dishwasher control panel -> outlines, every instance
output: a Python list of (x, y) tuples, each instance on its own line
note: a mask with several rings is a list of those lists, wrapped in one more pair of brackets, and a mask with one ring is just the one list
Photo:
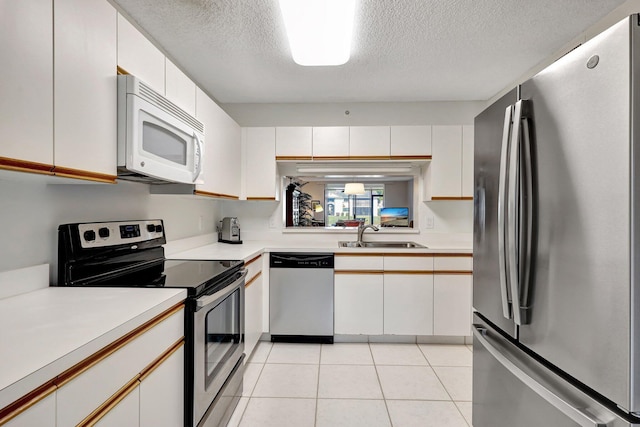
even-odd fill
[(334, 269), (334, 253), (271, 253), (270, 260), (270, 268), (290, 268), (294, 269), (313, 268), (321, 268)]

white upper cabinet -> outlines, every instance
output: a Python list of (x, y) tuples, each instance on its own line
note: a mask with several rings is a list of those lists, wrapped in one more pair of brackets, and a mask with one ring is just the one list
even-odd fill
[(474, 194), (474, 127), (471, 125), (463, 126), (462, 157), (462, 198), (473, 198)]
[(204, 184), (196, 186), (196, 192), (202, 192), (211, 196), (233, 199), (238, 199), (240, 194), (241, 138), (241, 127), (232, 119), (205, 93), (198, 88), (196, 92), (196, 118), (205, 125), (203, 176)]
[(432, 163), (425, 168), (425, 201), (434, 200), (471, 200), (473, 196), (473, 126), (432, 126)]
[(432, 153), (432, 130), (431, 126), (391, 126), (390, 131), (390, 153), (392, 158), (401, 158), (430, 157)]
[(278, 197), (277, 184), (277, 175), (275, 155), (276, 139), (275, 128), (271, 127), (250, 127), (248, 128), (243, 128), (243, 156), (244, 162), (243, 166), (244, 198), (247, 200), (276, 200)]
[(150, 86), (160, 94), (165, 94), (165, 55), (157, 48), (123, 16), (118, 13), (117, 42), (117, 65), (130, 74), (135, 75)]
[(313, 155), (314, 159), (331, 158), (339, 157), (348, 158), (350, 152), (349, 149), (349, 127), (313, 127)]
[[(104, 174), (114, 179), (116, 174), (117, 126), (116, 110), (117, 96), (116, 61), (116, 33), (117, 11), (105, 0), (67, 0), (54, 2), (54, 31), (55, 51), (54, 62), (55, 90), (54, 109), (55, 113), (54, 154), (55, 173), (62, 175), (72, 175), (78, 171), (82, 174), (88, 171), (88, 176)], [(38, 101), (38, 108), (31, 110), (37, 112), (43, 103)], [(24, 135), (32, 134), (30, 129)]]
[(312, 127), (276, 127), (276, 158), (280, 160), (311, 160), (312, 156)]
[(390, 126), (353, 126), (349, 128), (350, 133), (349, 144), (349, 156), (352, 158), (381, 158), (388, 159), (390, 155)]
[(171, 101), (191, 115), (195, 115), (196, 105), (196, 84), (186, 75), (172, 62), (169, 59), (165, 58), (165, 71), (166, 77), (165, 86), (166, 92), (165, 96)]
[[(0, 156), (21, 161), (40, 163), (40, 170), (48, 172), (53, 164), (53, 75), (52, 70), (53, 54), (52, 29), (53, 21), (52, 1), (48, 0), (22, 0), (1, 2), (0, 54), (3, 59), (0, 69), (0, 150)], [(0, 166), (8, 166), (1, 158)], [(36, 171), (37, 165), (32, 165)]]

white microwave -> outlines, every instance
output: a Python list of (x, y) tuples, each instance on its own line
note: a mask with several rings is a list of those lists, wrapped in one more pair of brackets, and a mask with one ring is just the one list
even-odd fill
[(139, 79), (131, 75), (119, 75), (118, 80), (118, 178), (122, 179), (153, 183), (177, 183), (202, 184), (202, 167), (204, 147), (204, 125), (192, 116), (152, 89)]

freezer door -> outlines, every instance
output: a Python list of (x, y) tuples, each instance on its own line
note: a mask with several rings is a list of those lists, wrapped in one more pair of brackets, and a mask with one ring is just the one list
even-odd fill
[(630, 60), (630, 26), (638, 23), (627, 19), (568, 54), (521, 86), (521, 99), (529, 101), (532, 150), (537, 171), (537, 243), (530, 299), (530, 323), (519, 328), (520, 341), (546, 360), (630, 412), (640, 411), (631, 401), (630, 382), (632, 371), (630, 357), (631, 316), (630, 309), (631, 242), (635, 240), (631, 227)]
[(474, 179), (475, 193), (474, 197), (473, 290), (473, 308), (483, 314), (504, 331), (514, 337), (516, 336), (516, 327), (511, 317), (510, 292), (504, 281), (506, 277), (501, 277), (501, 271), (505, 273), (504, 266), (505, 260), (500, 253), (504, 248), (500, 243), (500, 234), (498, 209), (501, 173), (505, 174), (504, 163), (501, 168), (502, 151), (505, 134), (505, 112), (513, 106), (517, 100), (517, 90), (513, 89), (477, 116), (474, 125)]
[(499, 334), (481, 319), (476, 316), (473, 327), (474, 338), (473, 351), (473, 427), (537, 427), (542, 426), (565, 427), (627, 427), (635, 425), (624, 419), (545, 368)]

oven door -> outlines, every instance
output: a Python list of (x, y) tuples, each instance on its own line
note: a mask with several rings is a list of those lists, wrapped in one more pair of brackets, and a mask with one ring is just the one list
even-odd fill
[(196, 299), (194, 318), (194, 419), (194, 425), (199, 423), (233, 371), (235, 366), (242, 357), (244, 349), (244, 299), (246, 270), (241, 270), (240, 274), (233, 279), (232, 283), (220, 290), (210, 295), (204, 295)]

